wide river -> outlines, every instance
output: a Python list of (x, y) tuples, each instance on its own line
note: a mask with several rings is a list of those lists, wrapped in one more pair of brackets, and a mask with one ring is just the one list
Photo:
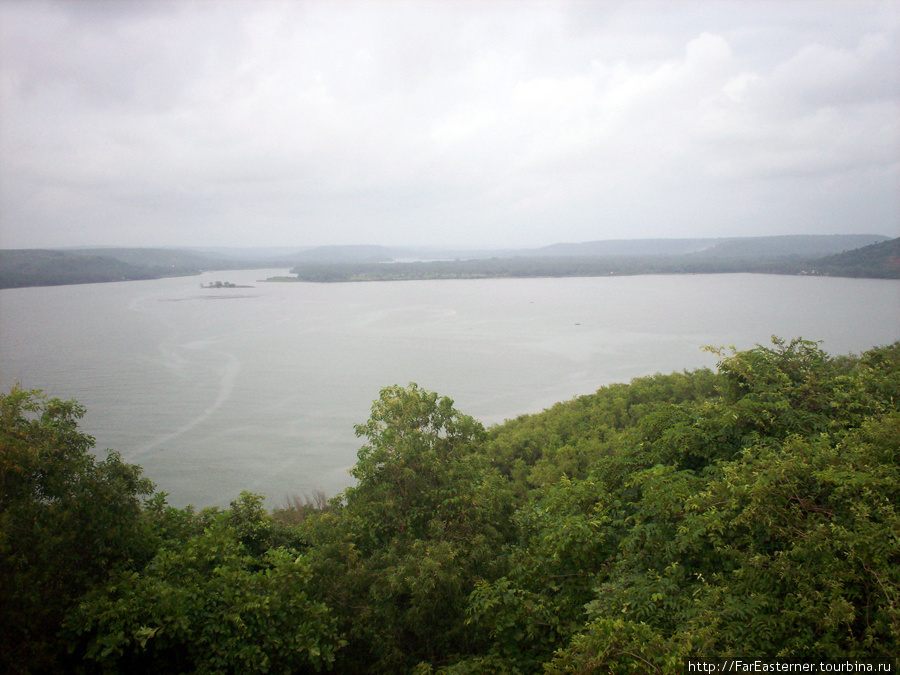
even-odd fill
[[(353, 482), (348, 474), (361, 444), (352, 426), (365, 421), (382, 386), (412, 382), (455, 399), (457, 408), (489, 425), (641, 375), (715, 365), (715, 357), (700, 350), (703, 345), (751, 347), (775, 335), (820, 340), (831, 354), (857, 352), (900, 339), (900, 282), (743, 274), (321, 284), (257, 282), (284, 270), (255, 270), (159, 280), (0, 291), (0, 385), (5, 392), (16, 382), (60, 398), (75, 398), (88, 409), (82, 428), (97, 438), (97, 450), (117, 449), (126, 461), (138, 463), (174, 505), (225, 506), (244, 489), (267, 495), (269, 507), (320, 488), (332, 496)], [(251, 288), (205, 289), (199, 285), (220, 279)]]

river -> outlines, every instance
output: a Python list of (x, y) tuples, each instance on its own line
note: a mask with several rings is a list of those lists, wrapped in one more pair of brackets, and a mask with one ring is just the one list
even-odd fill
[[(352, 483), (348, 471), (361, 444), (352, 427), (364, 421), (382, 386), (412, 382), (454, 399), (458, 409), (490, 425), (595, 390), (603, 385), (653, 373), (715, 365), (715, 357), (700, 350), (703, 345), (747, 347), (769, 343), (771, 335), (821, 340), (830, 353), (856, 352), (900, 339), (900, 281), (739, 274), (318, 284), (259, 282), (285, 270), (252, 270), (148, 281), (0, 290), (0, 384), (6, 392), (16, 381), (59, 398), (75, 398), (88, 409), (82, 428), (96, 438), (98, 450), (117, 449), (126, 461), (138, 463), (174, 505), (224, 506), (244, 489), (267, 495), (270, 508), (289, 496), (323, 490), (331, 496)], [(248, 287), (211, 290), (200, 286), (217, 279)]]

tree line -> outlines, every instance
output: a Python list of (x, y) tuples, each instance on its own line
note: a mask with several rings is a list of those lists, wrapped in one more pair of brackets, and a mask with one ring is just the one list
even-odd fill
[(7, 672), (258, 673), (680, 673), (687, 656), (813, 659), (878, 659), (900, 666), (900, 342), (853, 356), (828, 356), (814, 341), (773, 339), (772, 345), (740, 351), (718, 349), (718, 368), (641, 377), (490, 428), (456, 409), (450, 399), (414, 385), (385, 387), (356, 432), (363, 444), (351, 473), (356, 483), (332, 499), (296, 500), (268, 512), (261, 496), (242, 492), (227, 509), (173, 508), (136, 467), (111, 451), (102, 460), (93, 453), (94, 440), (77, 428), (83, 407), (16, 387), (0, 400), (0, 668)]
[(380, 263), (370, 262), (305, 262), (289, 270), (296, 276), (276, 279), (312, 282), (332, 282), (545, 277), (592, 277), (618, 275), (752, 273), (900, 279), (900, 238), (837, 254), (820, 258), (808, 258), (795, 255), (759, 254), (749, 247), (723, 247), (723, 252), (715, 253), (707, 251), (676, 255), (612, 255), (518, 256), (483, 259)]
[[(541, 249), (510, 250), (492, 258), (475, 251), (467, 252), (474, 259), (436, 260), (425, 262), (391, 262), (396, 258), (441, 256), (441, 251), (393, 249), (375, 246), (325, 246), (303, 251), (269, 251), (264, 257), (248, 249), (237, 249), (231, 254), (185, 249), (128, 249), (114, 248), (51, 250), (0, 250), (0, 288), (90, 283), (195, 275), (203, 271), (294, 267), (295, 276), (271, 279), (312, 282), (582, 276), (702, 273), (756, 273), (801, 274), (894, 279), (900, 278), (900, 238), (859, 246), (877, 236), (847, 235), (814, 235), (700, 240), (630, 240), (559, 244)], [(839, 250), (838, 245), (851, 249), (825, 258), (822, 252)], [(696, 246), (710, 247), (685, 253)]]

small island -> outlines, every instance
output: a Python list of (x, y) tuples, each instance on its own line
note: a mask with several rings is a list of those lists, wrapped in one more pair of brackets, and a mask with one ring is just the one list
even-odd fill
[(215, 281), (208, 284), (201, 284), (201, 288), (212, 289), (223, 289), (246, 288), (253, 288), (253, 286), (243, 285), (237, 285), (231, 282)]

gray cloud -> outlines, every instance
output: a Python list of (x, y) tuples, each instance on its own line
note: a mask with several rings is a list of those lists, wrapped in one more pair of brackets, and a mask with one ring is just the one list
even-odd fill
[(78, 2), (0, 2), (0, 245), (7, 247), (82, 245), (295, 245), (336, 243), (530, 245), (604, 238), (858, 232), (900, 235), (900, 15), (896, 2), (483, 2)]

